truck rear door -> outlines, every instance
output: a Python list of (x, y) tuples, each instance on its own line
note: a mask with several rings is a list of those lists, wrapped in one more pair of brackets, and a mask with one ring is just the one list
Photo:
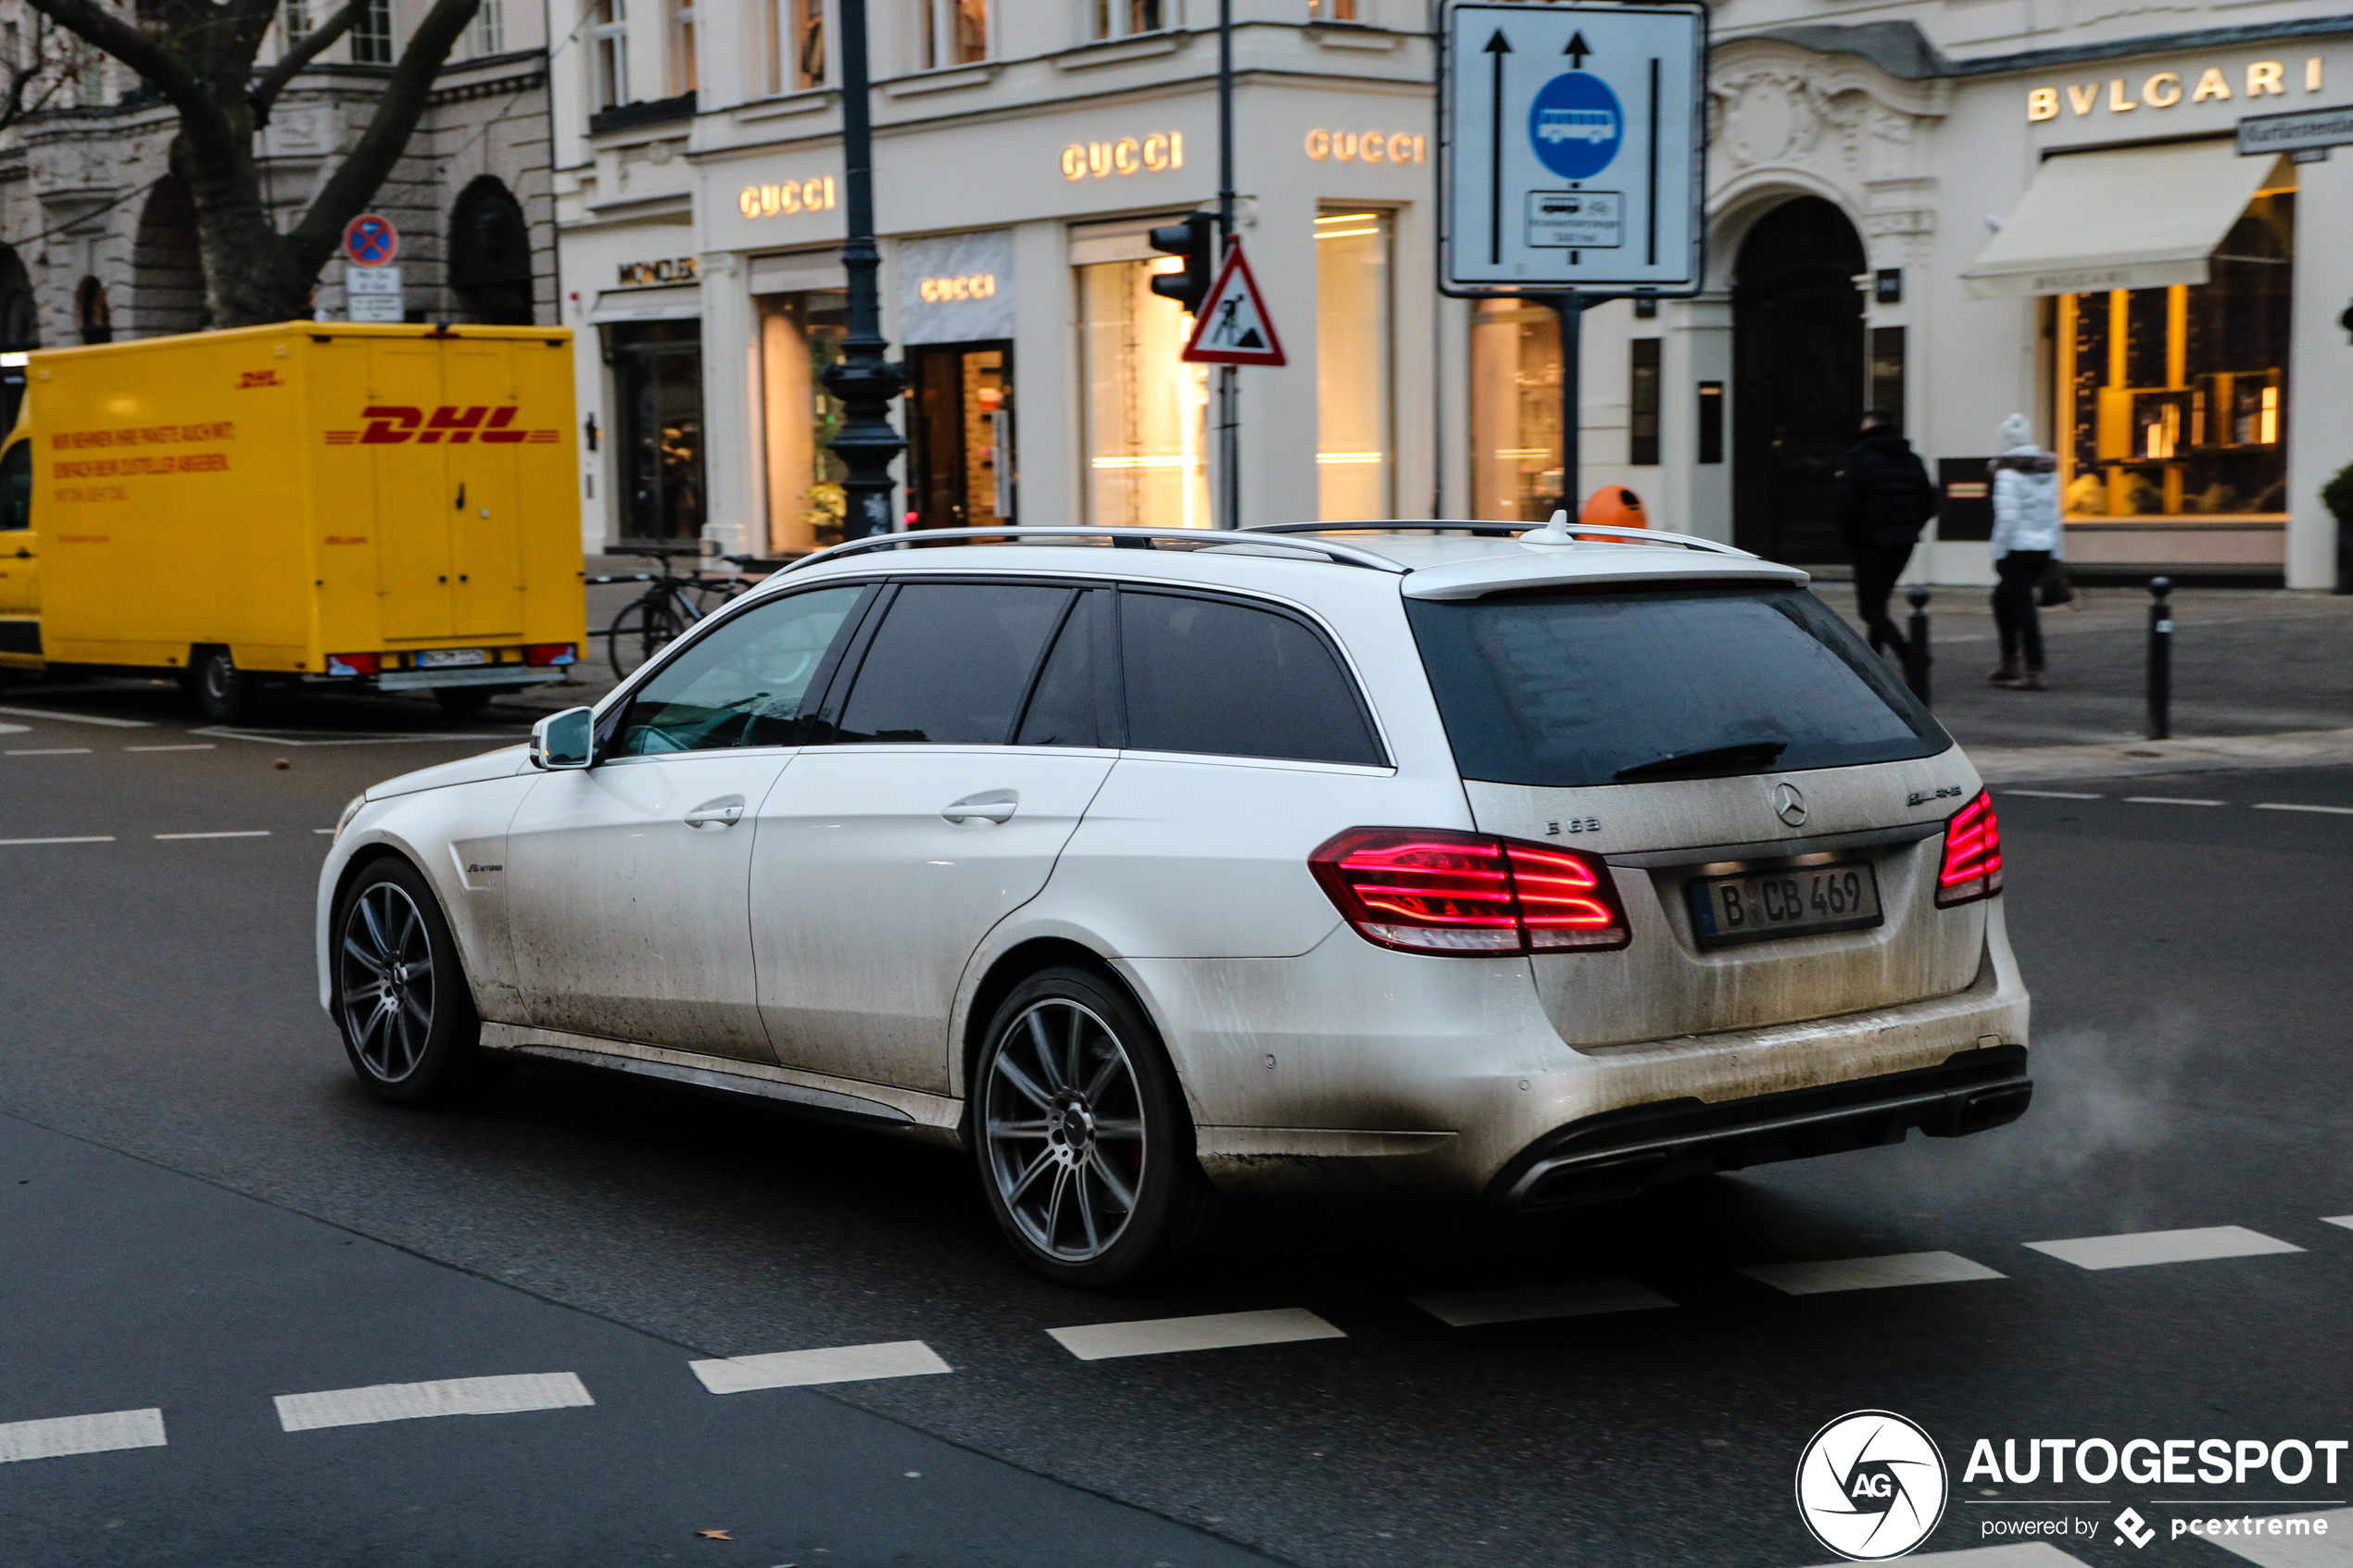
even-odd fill
[(451, 502), (448, 517), (450, 559), (454, 577), (453, 633), (461, 636), (521, 636), (524, 600), (521, 537), (519, 404), (511, 342), (461, 339), (445, 348), (443, 416), (449, 427), (442, 444)]
[(441, 345), (407, 337), (370, 340), (368, 429), (360, 440), (372, 451), (384, 634), (390, 641), (447, 637), (456, 632), (450, 518), (454, 502), (438, 436), (427, 443), (428, 423), (444, 403)]

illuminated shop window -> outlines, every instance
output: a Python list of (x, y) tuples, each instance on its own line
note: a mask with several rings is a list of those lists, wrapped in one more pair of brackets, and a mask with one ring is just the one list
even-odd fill
[(765, 86), (770, 94), (812, 90), (825, 85), (825, 60), (824, 0), (766, 0), (761, 12), (765, 29)]
[(988, 57), (988, 0), (915, 0), (920, 9), (922, 53), (920, 69), (939, 69), (981, 62)]
[(1085, 433), (1087, 521), (1098, 525), (1211, 527), (1204, 453), (1207, 370), (1179, 358), (1193, 321), (1176, 303), (1149, 292), (1152, 274), (1181, 270), (1182, 260), (1174, 257), (1082, 264), (1078, 272)]
[(821, 383), (824, 370), (840, 358), (847, 331), (847, 294), (837, 289), (758, 295), (761, 330), (761, 397), (764, 417), (770, 551), (776, 554), (808, 551), (842, 540), (846, 466), (830, 449), (842, 423), (842, 405)]
[(2212, 257), (2208, 283), (2057, 296), (2057, 352), (2064, 503), (2069, 517), (2277, 517), (2287, 510), (2285, 445), (2295, 196), (2292, 188), (2260, 191)]
[(1391, 339), (1390, 214), (1358, 209), (1326, 212), (1315, 220), (1317, 270), (1317, 358), (1319, 519), (1331, 521), (1378, 519), (1394, 516), (1390, 495), (1394, 464), (1390, 425)]
[(1528, 300), (1490, 299), (1476, 304), (1471, 337), (1471, 383), (1473, 516), (1485, 521), (1542, 521), (1561, 504), (1561, 363), (1558, 316), (1550, 308)]

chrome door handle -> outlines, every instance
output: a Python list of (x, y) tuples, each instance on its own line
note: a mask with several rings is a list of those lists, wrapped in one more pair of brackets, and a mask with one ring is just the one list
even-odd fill
[(961, 799), (942, 809), (940, 815), (950, 823), (961, 824), (971, 818), (977, 818), (1001, 825), (1016, 813), (1018, 803), (1017, 793), (1011, 791), (992, 791)]
[(712, 803), (697, 809), (683, 819), (687, 827), (698, 829), (709, 827), (730, 827), (736, 824), (742, 818), (745, 807), (739, 802), (727, 804)]

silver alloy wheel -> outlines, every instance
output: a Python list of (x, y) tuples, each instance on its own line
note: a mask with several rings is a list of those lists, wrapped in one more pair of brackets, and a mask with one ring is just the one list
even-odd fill
[(403, 1081), (418, 1068), (433, 1029), (435, 999), (435, 980), (430, 940), (423, 918), (407, 892), (393, 882), (377, 882), (363, 889), (345, 917), (338, 974), (343, 1022), (354, 1051), (370, 1074), (387, 1085)]
[(1149, 1150), (1136, 1070), (1114, 1031), (1100, 1015), (1071, 998), (1048, 997), (1029, 1008), (1009, 1025), (988, 1064), (982, 1105), (988, 1167), (1000, 1199), (1029, 1244), (1059, 1262), (1082, 1263), (1101, 1257), (1124, 1235), (1136, 1208)]

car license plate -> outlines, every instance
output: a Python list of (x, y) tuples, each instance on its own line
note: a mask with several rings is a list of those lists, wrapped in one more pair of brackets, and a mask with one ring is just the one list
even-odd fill
[(1686, 884), (1694, 933), (1700, 947), (1706, 947), (1874, 927), (1883, 922), (1873, 867), (1865, 860), (1729, 876), (1694, 879)]
[(487, 650), (477, 648), (422, 650), (415, 656), (415, 665), (419, 668), (442, 668), (487, 665), (490, 661)]

